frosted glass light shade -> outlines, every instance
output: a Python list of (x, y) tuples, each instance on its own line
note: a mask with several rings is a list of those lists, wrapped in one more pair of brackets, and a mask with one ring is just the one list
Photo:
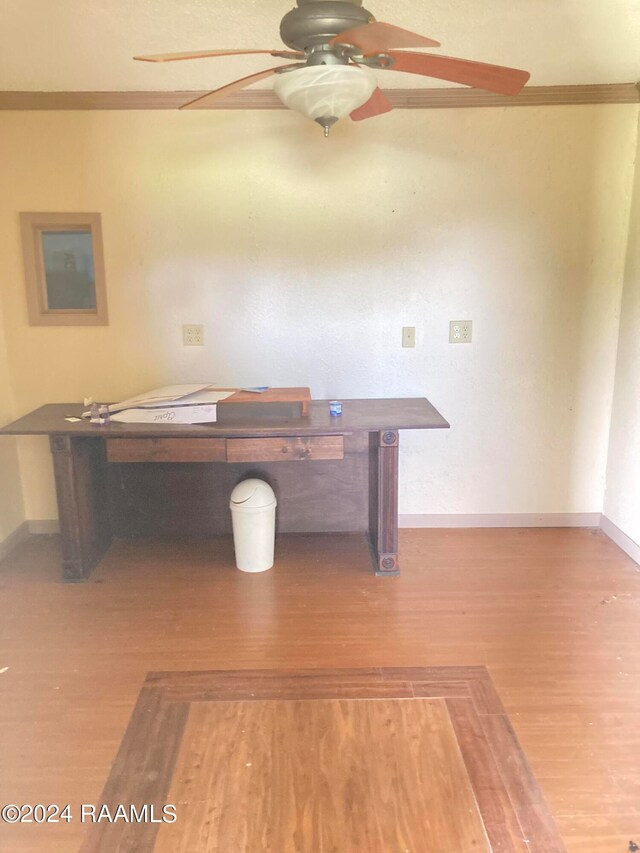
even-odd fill
[(367, 68), (353, 65), (318, 65), (305, 67), (292, 71), (276, 75), (274, 90), (285, 106), (324, 124), (323, 119), (337, 120), (349, 114), (369, 100), (377, 86), (377, 79)]

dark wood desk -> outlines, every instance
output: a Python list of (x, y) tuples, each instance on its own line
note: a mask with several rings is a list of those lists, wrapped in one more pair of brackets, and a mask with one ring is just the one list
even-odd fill
[(65, 580), (84, 580), (115, 537), (228, 534), (232, 531), (228, 499), (234, 484), (248, 476), (258, 476), (271, 483), (278, 499), (277, 528), (279, 532), (363, 532), (367, 535), (377, 575), (398, 575), (397, 528), (399, 430), (445, 428), (450, 425), (425, 398), (344, 400), (342, 417), (330, 417), (328, 401), (312, 401), (308, 417), (235, 421), (208, 425), (138, 424), (91, 425), (88, 421), (69, 423), (64, 417), (78, 416), (82, 408), (77, 404), (47, 404), (1, 429), (0, 435), (49, 435), (54, 468), (62, 543), (62, 569)]

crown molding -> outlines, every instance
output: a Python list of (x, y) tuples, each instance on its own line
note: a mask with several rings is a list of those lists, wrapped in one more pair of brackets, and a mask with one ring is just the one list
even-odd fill
[[(396, 109), (429, 109), (487, 107), (515, 107), (532, 106), (640, 103), (640, 85), (636, 83), (527, 87), (517, 96), (501, 96), (476, 89), (458, 88), (393, 89), (383, 91)], [(207, 92), (200, 91), (34, 92), (0, 91), (0, 110), (151, 110), (176, 109)], [(237, 91), (209, 109), (285, 109), (283, 105), (270, 89)]]

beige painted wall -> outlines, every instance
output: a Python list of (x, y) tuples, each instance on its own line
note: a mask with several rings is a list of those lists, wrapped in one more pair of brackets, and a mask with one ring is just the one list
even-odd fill
[[(17, 409), (20, 414), (47, 401), (79, 400), (85, 394), (114, 399), (165, 381), (213, 380), (223, 384), (309, 384), (315, 397), (428, 395), (454, 426), (449, 433), (408, 434), (402, 438), (401, 513), (584, 512), (601, 510), (637, 118), (636, 105), (519, 109), (400, 111), (359, 126), (341, 122), (326, 142), (316, 126), (289, 112), (4, 113), (0, 117), (0, 162), (9, 165), (0, 202), (1, 293), (7, 317), (7, 341)], [(19, 210), (96, 210), (102, 212), (111, 325), (105, 328), (36, 328), (27, 326), (18, 223)], [(54, 517), (55, 505), (46, 441), (22, 440), (20, 450), (27, 515), (31, 519)], [(449, 319), (474, 319), (474, 344), (448, 345)], [(183, 348), (180, 325), (186, 321), (206, 324), (206, 347)], [(401, 326), (417, 325), (417, 348), (400, 348)]]
[[(12, 437), (0, 438), (0, 545), (25, 519), (23, 497), (16, 442)], [(9, 376), (2, 306), (0, 303), (0, 426), (9, 422), (12, 418), (13, 399)]]
[(624, 287), (622, 301), (613, 411), (612, 418), (604, 511), (606, 516), (640, 547), (640, 150), (639, 146), (637, 158)]

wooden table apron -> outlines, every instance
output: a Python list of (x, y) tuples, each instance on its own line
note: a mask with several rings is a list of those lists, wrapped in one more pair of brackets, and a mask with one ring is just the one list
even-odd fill
[(49, 436), (53, 461), (61, 534), (63, 579), (83, 581), (117, 535), (152, 535), (158, 532), (196, 532), (193, 524), (200, 524), (203, 532), (230, 532), (229, 493), (234, 484), (248, 475), (262, 476), (275, 487), (278, 500), (278, 529), (282, 532), (366, 532), (375, 573), (381, 576), (398, 576), (398, 461), (400, 429), (445, 428), (450, 426), (426, 399), (344, 400), (342, 417), (330, 418), (326, 401), (313, 401), (309, 417), (263, 422), (232, 422), (212, 425), (118, 424), (102, 427), (64, 421), (79, 411), (77, 404), (46, 405), (0, 430), (0, 434)]

